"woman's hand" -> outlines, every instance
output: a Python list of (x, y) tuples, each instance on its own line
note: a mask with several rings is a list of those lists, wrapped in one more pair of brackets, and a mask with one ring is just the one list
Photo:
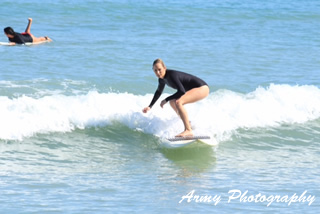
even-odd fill
[(166, 100), (162, 100), (160, 104), (160, 105), (163, 109), (163, 106), (168, 102)]
[(142, 111), (144, 112), (142, 113), (147, 113), (151, 108), (150, 107), (145, 107)]

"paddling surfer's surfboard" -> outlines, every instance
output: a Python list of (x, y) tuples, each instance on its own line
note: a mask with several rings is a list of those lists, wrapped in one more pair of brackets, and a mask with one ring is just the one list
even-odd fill
[[(52, 42), (48, 40), (44, 41), (38, 42), (29, 43), (21, 44), (24, 45), (29, 46), (33, 45), (37, 45), (45, 43)], [(10, 46), (10, 43), (8, 42), (0, 42), (0, 46)], [(15, 44), (18, 45), (22, 45), (20, 44)]]

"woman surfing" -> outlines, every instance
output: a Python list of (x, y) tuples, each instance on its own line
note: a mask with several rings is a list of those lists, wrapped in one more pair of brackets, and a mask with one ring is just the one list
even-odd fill
[(184, 107), (185, 104), (193, 103), (203, 99), (208, 96), (209, 92), (209, 88), (206, 82), (199, 78), (190, 74), (174, 70), (167, 69), (164, 63), (161, 59), (156, 59), (153, 63), (153, 70), (155, 74), (158, 78), (158, 87), (149, 106), (143, 109), (143, 113), (146, 113), (151, 110), (152, 107), (161, 95), (164, 89), (165, 85), (167, 85), (177, 90), (177, 92), (161, 101), (160, 106), (163, 107), (168, 101), (175, 112), (176, 112), (183, 122), (185, 130), (175, 137), (186, 137), (193, 136), (193, 132), (190, 123), (186, 109)]
[(47, 41), (51, 42), (52, 40), (48, 37), (36, 37), (32, 34), (31, 33), (30, 28), (31, 30), (32, 18), (28, 18), (28, 24), (26, 29), (25, 32), (21, 33), (18, 33), (14, 31), (11, 27), (8, 27), (4, 28), (4, 32), (5, 34), (8, 38), (10, 42), (9, 45), (23, 44), (28, 43), (37, 43)]

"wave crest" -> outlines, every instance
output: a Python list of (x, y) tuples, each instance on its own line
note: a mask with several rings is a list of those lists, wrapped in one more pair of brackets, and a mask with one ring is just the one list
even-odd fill
[[(153, 95), (149, 94), (143, 96), (126, 93), (99, 93), (94, 90), (84, 95), (69, 96), (61, 95), (54, 95), (37, 98), (23, 96), (13, 99), (4, 96), (0, 97), (0, 114), (1, 118), (0, 125), (0, 139), (7, 140), (21, 140), (25, 137), (29, 137), (38, 133), (69, 132), (77, 128), (82, 129), (90, 127), (111, 125), (115, 121), (149, 134), (160, 136), (172, 136), (183, 130), (182, 123), (168, 105), (161, 109), (158, 102), (148, 114), (142, 114), (142, 108), (149, 104)], [(303, 123), (320, 117), (320, 89), (315, 86), (296, 86), (271, 84), (268, 88), (260, 87), (248, 94), (243, 94), (227, 90), (219, 90), (210, 94), (208, 98), (196, 103), (186, 106), (190, 118), (197, 134), (209, 133), (215, 135), (220, 139), (224, 138), (237, 129), (241, 128), (274, 127), (282, 124)]]

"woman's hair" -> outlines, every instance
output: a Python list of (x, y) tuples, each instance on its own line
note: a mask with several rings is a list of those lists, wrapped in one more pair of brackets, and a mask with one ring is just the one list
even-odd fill
[(4, 27), (4, 32), (7, 34), (15, 36), (14, 35), (16, 34), (12, 28), (10, 27), (6, 27), (5, 29)]
[(161, 63), (163, 67), (166, 67), (162, 59), (159, 58), (155, 60), (154, 59), (153, 66), (158, 63)]

